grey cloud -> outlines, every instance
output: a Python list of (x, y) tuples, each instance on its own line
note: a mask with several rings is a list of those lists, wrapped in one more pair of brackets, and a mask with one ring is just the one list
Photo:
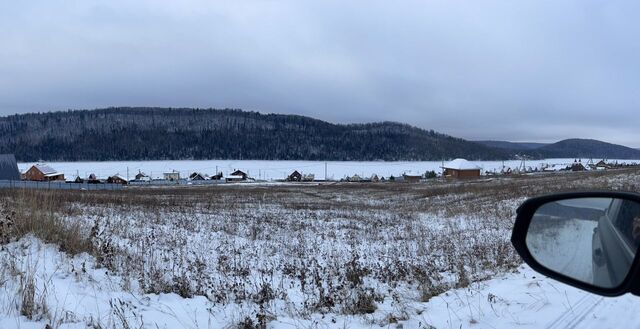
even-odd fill
[(391, 3), (387, 1), (252, 1), (232, 3), (188, 0), (179, 2), (159, 1), (106, 1), (60, 2), (36, 1), (0, 4), (0, 114), (123, 105), (229, 107), (270, 112), (308, 115), (335, 122), (400, 121), (470, 139), (499, 139), (519, 141), (551, 141), (571, 137), (595, 138), (640, 148), (637, 112), (640, 101), (640, 47), (636, 15), (639, 5), (635, 2), (571, 1), (404, 1)]

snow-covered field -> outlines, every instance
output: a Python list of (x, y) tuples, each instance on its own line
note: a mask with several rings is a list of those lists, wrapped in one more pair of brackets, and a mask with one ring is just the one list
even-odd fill
[[(27, 274), (5, 281), (0, 288), (0, 302), (1, 308), (0, 328), (42, 329), (45, 323), (52, 323), (53, 328), (231, 328), (251, 314), (240, 305), (224, 306), (216, 305), (205, 297), (183, 298), (174, 293), (146, 294), (134, 294), (122, 288), (124, 278), (109, 273), (105, 268), (95, 268), (95, 259), (86, 255), (71, 258), (57, 250), (55, 245), (45, 245), (38, 239), (28, 237), (5, 247), (0, 253), (1, 273), (6, 278), (12, 269)], [(618, 298), (605, 298), (590, 294), (541, 276), (523, 265), (492, 279), (473, 283), (466, 287), (449, 290), (422, 303), (402, 294), (414, 292), (396, 288), (396, 297), (378, 305), (379, 310), (373, 314), (358, 316), (331, 313), (311, 315), (305, 318), (283, 315), (270, 317), (267, 327), (281, 329), (308, 328), (532, 328), (632, 328), (640, 324), (640, 302), (637, 297), (628, 295)], [(47, 307), (48, 315), (37, 315), (33, 321), (19, 315), (21, 302), (19, 292), (30, 278), (34, 281), (36, 302)], [(383, 316), (383, 314), (406, 314), (404, 317)]]
[[(382, 162), (363, 162), (351, 161), (341, 162), (331, 161), (327, 162), (315, 161), (273, 161), (251, 160), (178, 160), (176, 161), (130, 161), (108, 162), (47, 162), (55, 169), (62, 172), (68, 177), (74, 177), (78, 175), (85, 177), (94, 172), (100, 179), (116, 174), (132, 177), (140, 171), (144, 172), (154, 178), (161, 177), (163, 172), (179, 171), (182, 177), (186, 177), (194, 172), (200, 172), (212, 175), (220, 171), (228, 175), (237, 169), (245, 171), (251, 176), (258, 179), (271, 180), (283, 179), (296, 169), (304, 174), (314, 174), (317, 179), (325, 179), (325, 163), (327, 179), (339, 179), (357, 174), (363, 177), (370, 177), (374, 174), (385, 177), (402, 175), (403, 173), (412, 174), (423, 174), (430, 169), (441, 174), (443, 162), (436, 161)], [(486, 171), (499, 171), (504, 167), (514, 169), (520, 167), (522, 161), (516, 160), (508, 161), (483, 161), (473, 162)], [(540, 168), (545, 165), (569, 165), (575, 161), (571, 159), (555, 159), (533, 160), (525, 162), (525, 167)], [(630, 164), (635, 163), (640, 163), (640, 160), (616, 160), (612, 159), (607, 161)], [(19, 169), (24, 172), (34, 163), (19, 163)], [(589, 159), (581, 159), (586, 163)]]
[[(528, 196), (566, 189), (601, 188), (636, 190), (640, 187), (640, 172), (633, 170), (512, 178), (455, 183), (434, 181), (427, 184), (390, 184), (248, 185), (219, 188), (141, 189), (109, 192), (67, 191), (32, 191), (16, 193), (1, 190), (3, 219), (7, 216), (18, 222), (25, 209), (11, 215), (11, 208), (22, 204), (37, 204), (89, 242), (90, 247), (74, 256), (61, 252), (55, 244), (45, 244), (31, 234), (11, 242), (0, 248), (0, 328), (42, 328), (48, 323), (54, 328), (399, 328), (476, 328), (615, 327), (640, 325), (640, 302), (632, 297), (605, 300), (541, 277), (523, 265), (508, 242), (516, 206)], [(40, 233), (44, 238), (56, 242), (56, 236)]]

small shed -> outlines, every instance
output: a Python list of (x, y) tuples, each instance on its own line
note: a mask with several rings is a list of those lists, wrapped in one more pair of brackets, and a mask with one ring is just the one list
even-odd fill
[(481, 168), (465, 159), (458, 158), (445, 164), (442, 166), (443, 172), (443, 176), (451, 178), (466, 178), (479, 177)]
[(19, 171), (15, 157), (13, 154), (0, 154), (0, 180), (20, 180), (21, 176), (20, 171)]
[(287, 181), (294, 182), (301, 182), (303, 177), (301, 173), (296, 170), (294, 172), (290, 174), (287, 178)]
[(222, 172), (220, 172), (210, 177), (211, 180), (220, 180), (224, 177)]
[(32, 181), (65, 181), (64, 174), (55, 170), (49, 166), (44, 164), (37, 164), (28, 169), (25, 173), (25, 180)]
[(107, 178), (107, 183), (113, 184), (117, 184), (126, 185), (128, 182), (128, 180), (120, 175), (118, 174), (117, 174)]

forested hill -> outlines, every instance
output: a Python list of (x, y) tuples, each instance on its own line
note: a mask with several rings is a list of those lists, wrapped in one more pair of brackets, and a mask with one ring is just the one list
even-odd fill
[(567, 139), (552, 144), (546, 145), (532, 151), (533, 156), (556, 157), (593, 158), (629, 159), (640, 159), (640, 151), (635, 149), (620, 145), (608, 143), (591, 139)]
[(461, 157), (474, 160), (492, 160), (509, 158), (508, 152), (404, 124), (387, 122), (379, 123), (342, 125), (330, 123), (303, 116), (267, 114), (235, 110), (145, 108), (109, 108), (105, 109), (11, 115), (0, 119), (0, 153), (14, 153), (19, 161), (144, 160), (185, 159), (245, 159), (290, 160), (440, 160)]
[(527, 155), (534, 158), (582, 158), (605, 159), (640, 159), (640, 150), (635, 149), (624, 146), (591, 139), (567, 139), (552, 144), (532, 143), (517, 143), (502, 141), (477, 141), (477, 143), (490, 147), (500, 148), (519, 155)]

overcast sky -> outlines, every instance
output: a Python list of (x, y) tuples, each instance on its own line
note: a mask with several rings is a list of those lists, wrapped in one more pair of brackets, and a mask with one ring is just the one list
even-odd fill
[(302, 114), (333, 122), (398, 121), (472, 140), (485, 139), (549, 142), (572, 137), (593, 138), (640, 148), (640, 1), (572, 1), (315, 1), (155, 1), (20, 1), (0, 0), (0, 115), (28, 112), (120, 106), (138, 106), (239, 108), (269, 113)]

